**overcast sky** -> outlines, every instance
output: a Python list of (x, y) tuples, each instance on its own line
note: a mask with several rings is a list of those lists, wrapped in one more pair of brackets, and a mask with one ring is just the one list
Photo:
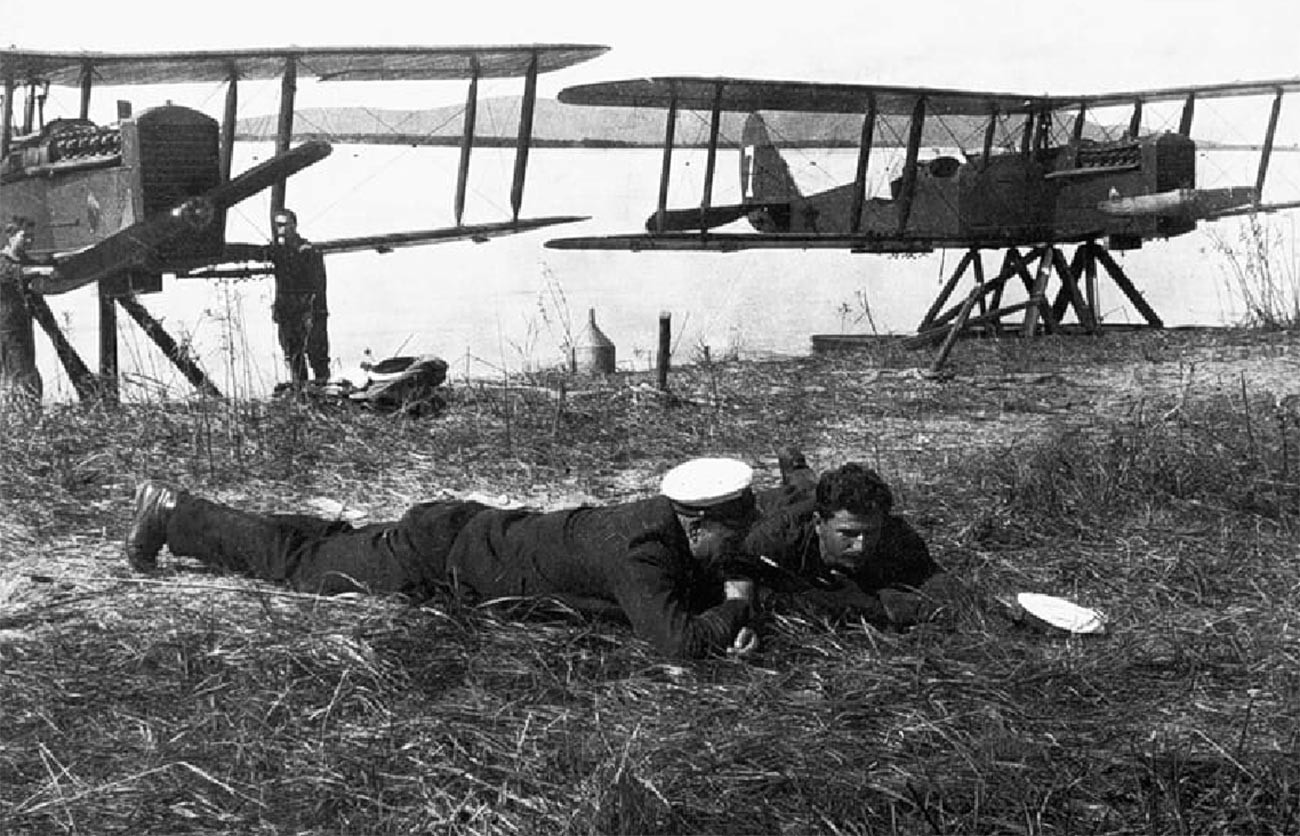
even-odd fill
[(817, 0), (813, 2), (717, 2), (713, 0), (476, 0), (472, 2), (314, 2), (127, 0), (121, 2), (2, 0), (4, 41), (20, 48), (63, 50), (156, 50), (287, 45), (444, 44), (563, 42), (608, 44), (612, 52), (587, 66), (554, 76), (554, 85), (651, 74), (692, 74), (971, 87), (1030, 92), (1087, 92), (1244, 79), (1300, 76), (1300, 4), (1292, 0), (969, 0)]

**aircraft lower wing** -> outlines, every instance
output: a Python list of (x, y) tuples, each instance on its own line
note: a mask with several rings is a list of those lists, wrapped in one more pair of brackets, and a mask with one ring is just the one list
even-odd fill
[(546, 248), (562, 250), (670, 251), (703, 251), (726, 252), (762, 249), (847, 249), (854, 252), (890, 254), (928, 253), (937, 248), (959, 245), (936, 239), (880, 239), (862, 236), (802, 233), (759, 234), (745, 233), (670, 232), (664, 233), (580, 237), (553, 239), (546, 242)]
[(467, 225), (317, 241), (312, 243), (315, 248), (325, 254), (367, 251), (386, 253), (399, 248), (468, 240), (478, 242), (556, 225), (589, 220), (587, 216), (552, 216), (546, 217)]
[(56, 256), (53, 270), (47, 275), (33, 277), (32, 287), (36, 292), (47, 295), (67, 292), (124, 270), (149, 264), (152, 255), (163, 243), (211, 224), (218, 213), (319, 161), (330, 154), (331, 146), (324, 141), (311, 141), (276, 156), (202, 195), (188, 199), (172, 209), (131, 225), (87, 248), (64, 256)]

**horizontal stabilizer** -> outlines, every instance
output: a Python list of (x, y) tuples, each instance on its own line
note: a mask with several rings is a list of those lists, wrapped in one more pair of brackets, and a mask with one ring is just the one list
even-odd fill
[(1191, 220), (1217, 217), (1228, 211), (1255, 205), (1258, 201), (1258, 193), (1254, 187), (1233, 187), (1216, 189), (1176, 189), (1159, 193), (1126, 197), (1114, 197), (1099, 203), (1097, 208), (1102, 212), (1111, 215), (1125, 217), (1177, 217)]
[(554, 225), (588, 220), (587, 216), (552, 216), (492, 223), (468, 225), (337, 239), (314, 242), (315, 248), (326, 254), (373, 250), (380, 253), (386, 253), (398, 248), (468, 240), (480, 242), (493, 238), (526, 232)]
[(87, 248), (56, 259), (53, 273), (33, 279), (32, 289), (45, 295), (64, 293), (125, 270), (149, 264), (160, 246), (177, 237), (205, 228), (213, 222), (219, 213), (322, 159), (331, 152), (329, 143), (314, 140), (278, 155), (200, 196), (189, 198), (172, 209), (133, 224)]
[(786, 204), (767, 204), (750, 202), (737, 204), (655, 212), (646, 220), (645, 229), (650, 233), (692, 231), (704, 231), (728, 224), (748, 216), (750, 212)]

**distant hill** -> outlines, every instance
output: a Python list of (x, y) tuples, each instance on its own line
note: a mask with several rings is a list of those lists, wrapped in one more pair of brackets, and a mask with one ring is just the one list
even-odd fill
[[(425, 110), (382, 110), (354, 107), (298, 110), (295, 116), (295, 139), (319, 138), (344, 143), (458, 145), (463, 128), (463, 106), (457, 105)], [(563, 105), (552, 99), (538, 99), (534, 112), (533, 145), (540, 147), (661, 147), (665, 130), (664, 110)], [(853, 115), (827, 114), (765, 113), (772, 136), (783, 147), (857, 147), (860, 138), (861, 118)], [(479, 102), (475, 145), (513, 145), (517, 136), (521, 96), (489, 98)], [(924, 146), (950, 147), (960, 142), (970, 148), (981, 145), (985, 120), (974, 117), (946, 117), (943, 121), (927, 120), (922, 142)], [(709, 114), (685, 110), (679, 114), (674, 140), (677, 147), (702, 147), (707, 146)], [(906, 143), (908, 117), (890, 115), (877, 121), (875, 145), (898, 146)], [(269, 140), (275, 136), (276, 116), (270, 115), (239, 120), (236, 136), (244, 140)], [(724, 113), (720, 128), (722, 146), (737, 146), (740, 141), (746, 114)]]

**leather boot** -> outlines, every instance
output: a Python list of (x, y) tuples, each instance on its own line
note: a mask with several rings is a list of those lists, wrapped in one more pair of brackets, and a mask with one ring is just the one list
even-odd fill
[(135, 510), (131, 525), (124, 542), (124, 554), (131, 567), (138, 571), (149, 573), (157, 571), (157, 554), (166, 543), (169, 518), (177, 503), (178, 493), (174, 488), (159, 482), (147, 481), (138, 486), (135, 496)]

